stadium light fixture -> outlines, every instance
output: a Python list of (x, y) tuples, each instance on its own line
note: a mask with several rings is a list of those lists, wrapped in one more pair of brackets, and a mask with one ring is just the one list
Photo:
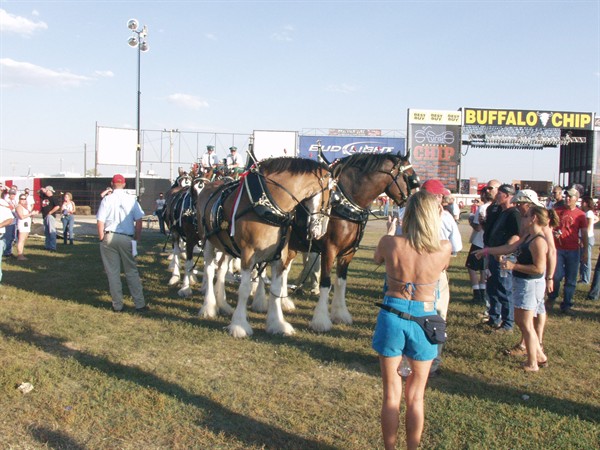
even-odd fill
[(130, 19), (127, 23), (127, 27), (131, 30), (133, 34), (128, 40), (129, 47), (137, 48), (137, 104), (137, 136), (136, 159), (136, 174), (135, 183), (136, 197), (139, 199), (141, 193), (140, 186), (141, 162), (141, 138), (140, 115), (141, 91), (141, 53), (149, 50), (147, 40), (148, 30), (145, 24), (140, 30), (138, 19)]

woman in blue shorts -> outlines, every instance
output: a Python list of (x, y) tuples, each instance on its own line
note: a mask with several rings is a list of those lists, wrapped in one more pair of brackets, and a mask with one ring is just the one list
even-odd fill
[[(436, 315), (435, 304), (438, 293), (438, 282), (441, 272), (447, 268), (450, 262), (451, 248), (449, 241), (439, 241), (441, 205), (434, 196), (423, 190), (411, 196), (408, 201), (402, 223), (402, 236), (395, 236), (396, 218), (388, 220), (388, 234), (382, 237), (375, 252), (374, 259), (377, 264), (385, 263), (387, 288), (383, 303), (403, 312), (416, 316)], [(424, 393), (432, 361), (437, 356), (437, 345), (431, 344), (418, 324), (382, 309), (378, 315), (372, 346), (379, 354), (383, 385), (383, 399), (381, 415), (381, 424), (385, 449), (394, 449), (396, 444), (402, 394), (402, 379), (398, 371), (404, 355), (413, 370), (406, 380), (406, 424), (407, 448), (418, 448), (424, 424)]]
[(500, 269), (512, 271), (512, 295), (515, 311), (515, 320), (521, 332), (527, 355), (527, 361), (523, 366), (524, 371), (535, 372), (549, 363), (540, 343), (540, 338), (534, 325), (534, 318), (540, 315), (545, 315), (544, 296), (547, 281), (543, 278), (546, 273), (549, 248), (544, 230), (548, 225), (556, 226), (558, 222), (555, 214), (550, 215), (549, 211), (542, 206), (535, 204), (528, 208), (526, 213), (522, 215), (522, 225), (523, 233), (521, 238), (513, 244), (490, 248), (485, 248), (476, 252), (477, 256), (486, 255), (502, 255), (515, 252), (517, 256), (516, 263), (506, 259), (500, 261)]

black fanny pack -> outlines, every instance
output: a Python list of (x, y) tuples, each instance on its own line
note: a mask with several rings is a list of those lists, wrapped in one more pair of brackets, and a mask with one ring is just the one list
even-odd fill
[(438, 314), (420, 317), (416, 317), (404, 312), (402, 312), (388, 305), (380, 303), (375, 303), (375, 305), (406, 320), (411, 320), (417, 323), (423, 330), (430, 343), (435, 344), (441, 344), (445, 343), (447, 339), (446, 330), (446, 321)]

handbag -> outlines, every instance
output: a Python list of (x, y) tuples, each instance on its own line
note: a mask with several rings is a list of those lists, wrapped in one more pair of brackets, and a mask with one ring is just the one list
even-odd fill
[(398, 310), (388, 305), (380, 303), (375, 303), (375, 305), (406, 320), (410, 320), (417, 323), (423, 330), (429, 342), (433, 344), (443, 344), (447, 341), (446, 326), (446, 321), (438, 314), (427, 316), (417, 317)]

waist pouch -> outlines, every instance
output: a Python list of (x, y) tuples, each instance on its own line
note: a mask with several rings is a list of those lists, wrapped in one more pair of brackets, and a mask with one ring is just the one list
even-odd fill
[(429, 342), (433, 344), (441, 344), (445, 343), (447, 339), (446, 328), (446, 323), (442, 317), (438, 314), (426, 316), (418, 317), (409, 314), (398, 310), (388, 305), (380, 303), (375, 303), (375, 305), (406, 320), (410, 320), (417, 323), (423, 330)]

